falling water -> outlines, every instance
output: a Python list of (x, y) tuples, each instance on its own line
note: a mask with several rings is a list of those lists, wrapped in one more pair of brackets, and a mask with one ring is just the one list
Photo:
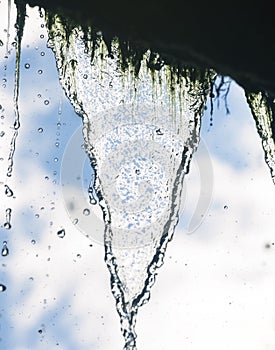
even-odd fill
[[(83, 118), (83, 131), (86, 149), (95, 173), (94, 190), (104, 214), (105, 228), (104, 238), (105, 248), (105, 260), (111, 275), (111, 286), (121, 322), (121, 327), (125, 340), (125, 349), (136, 349), (135, 321), (138, 308), (149, 300), (151, 287), (154, 283), (157, 269), (162, 265), (167, 245), (171, 239), (177, 222), (183, 179), (188, 170), (190, 160), (199, 140), (200, 118), (204, 109), (205, 101), (214, 77), (215, 73), (191, 68), (181, 67), (176, 69), (165, 64), (159, 55), (146, 51), (139, 56), (125, 43), (115, 40), (106, 44), (100, 33), (93, 34), (91, 29), (82, 30), (62, 21), (59, 17), (49, 15), (47, 20), (49, 32), (49, 46), (54, 50), (61, 83), (76, 111)], [(91, 185), (89, 193), (92, 204), (96, 201)]]
[[(10, 153), (8, 159), (9, 163), (7, 173), (7, 177), (11, 177), (12, 172), (13, 168), (13, 162), (16, 143), (16, 140), (18, 136), (18, 130), (20, 126), (20, 120), (18, 103), (19, 93), (20, 68), (21, 44), (22, 40), (25, 21), (26, 11), (26, 6), (20, 2), (17, 5), (17, 17), (15, 26), (16, 30), (16, 44), (17, 42), (16, 50), (15, 71), (14, 94), (13, 103), (14, 101), (14, 131), (10, 145)], [(9, 4), (9, 12), (10, 10), (10, 2)], [(7, 44), (8, 46), (8, 39)]]
[[(7, 31), (6, 43), (5, 48), (6, 50), (4, 58), (7, 62), (12, 52), (14, 46), (16, 46), (15, 59), (13, 93), (13, 123), (9, 148), (8, 155), (5, 157), (7, 161), (7, 165), (5, 177), (0, 181), (4, 186), (4, 192), (7, 197), (15, 198), (13, 191), (8, 183), (13, 171), (14, 157), (15, 150), (16, 146), (16, 142), (20, 126), (19, 105), (18, 107), (19, 91), (20, 68), (21, 44), (22, 40), (25, 21), (26, 11), (25, 5), (20, 2), (16, 5), (17, 11), (16, 21), (14, 25), (15, 31), (15, 41), (11, 46), (10, 43), (12, 29), (11, 26), (11, 1), (9, 0), (7, 4), (7, 26), (6, 33)], [(12, 209), (8, 207), (5, 211), (6, 220), (2, 227), (9, 229), (11, 228), (11, 217)], [(6, 76), (7, 64), (5, 64), (4, 72), (4, 76)], [(1, 137), (5, 135), (5, 133), (1, 131)], [(8, 80), (4, 77), (5, 81)]]
[(254, 118), (255, 119), (258, 132), (262, 140), (262, 143), (265, 154), (265, 160), (269, 167), (272, 179), (275, 185), (275, 102), (274, 98), (267, 93), (260, 92), (256, 93), (251, 93), (247, 92), (246, 94), (248, 103)]
[[(104, 241), (105, 245), (105, 260), (111, 275), (111, 286), (121, 321), (121, 327), (125, 340), (125, 349), (136, 349), (135, 325), (138, 308), (148, 302), (158, 269), (163, 263), (168, 242), (172, 239), (173, 233), (178, 220), (182, 183), (199, 140), (200, 120), (205, 104), (206, 97), (211, 88), (215, 74), (211, 71), (207, 71), (193, 68), (168, 66), (159, 55), (153, 52), (136, 50), (127, 43), (115, 39), (110, 42), (104, 41), (101, 33), (93, 33), (90, 28), (84, 30), (79, 27), (74, 27), (55, 16), (48, 15), (49, 43), (55, 54), (62, 86), (78, 114), (82, 117), (85, 146), (95, 173), (95, 180), (91, 182), (89, 189), (90, 204), (95, 204), (97, 199), (103, 210), (105, 225)], [(263, 141), (267, 162), (274, 178), (274, 102), (270, 103), (267, 95), (247, 93), (247, 97)], [(16, 142), (20, 121), (18, 104), (20, 69), (20, 54), (25, 15), (25, 6), (18, 5), (16, 29), (17, 33), (14, 97), (14, 121), (9, 158), (7, 177), (11, 177)], [(6, 217), (5, 228), (10, 230), (12, 209), (7, 208), (5, 213)], [(7, 256), (9, 252), (6, 241), (3, 241), (2, 256)], [(5, 196), (12, 197), (14, 192), (5, 184)], [(57, 231), (57, 237), (65, 238), (65, 229)], [(6, 291), (6, 285), (0, 284), (0, 292)], [(89, 215), (91, 209), (85, 208), (82, 214)], [(7, 39), (7, 52), (10, 44)]]

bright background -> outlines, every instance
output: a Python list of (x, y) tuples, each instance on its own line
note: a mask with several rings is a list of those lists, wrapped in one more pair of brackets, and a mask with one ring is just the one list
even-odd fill
[[(103, 259), (104, 247), (88, 239), (78, 231), (69, 218), (64, 206), (60, 181), (60, 169), (66, 144), (81, 123), (60, 87), (53, 52), (46, 47), (47, 35), (43, 20), (36, 9), (29, 12), (22, 47), (19, 110), (21, 123), (16, 146), (12, 179), (5, 176), (14, 119), (13, 98), (15, 59), (15, 49), (12, 44), (15, 36), (14, 25), (15, 11), (12, 7), (8, 55), (6, 49), (8, 21), (7, 1), (0, 1), (0, 106), (0, 136), (0, 170), (1, 197), (0, 208), (0, 244), (6, 240), (10, 255), (1, 256), (0, 282), (8, 288), (0, 294), (0, 348), (10, 350), (42, 350), (47, 349), (80, 350), (93, 349), (108, 350), (123, 349), (123, 342), (113, 297), (110, 290), (109, 275)], [(137, 320), (138, 350), (150, 350), (185, 349), (266, 350), (275, 348), (275, 236), (274, 189), (256, 128), (241, 88), (233, 82), (228, 99), (231, 115), (226, 115), (223, 104), (215, 110), (211, 128), (209, 112), (205, 112), (201, 135), (210, 155), (213, 169), (214, 189), (208, 213), (199, 228), (191, 234), (187, 234), (187, 227), (199, 195), (200, 183), (196, 159), (192, 162), (190, 172), (186, 179), (186, 197), (173, 241), (168, 246), (164, 265), (159, 271), (150, 302), (140, 309)], [(6, 207), (12, 209), (11, 230), (4, 229)], [(14, 198), (4, 196), (4, 184), (8, 184), (14, 192)], [(86, 166), (83, 181), (87, 187), (90, 166)], [(64, 227), (66, 233), (63, 239), (56, 233)]]

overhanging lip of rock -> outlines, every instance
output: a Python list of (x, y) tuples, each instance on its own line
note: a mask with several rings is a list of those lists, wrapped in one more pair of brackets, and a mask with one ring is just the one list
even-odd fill
[(103, 31), (105, 37), (119, 36), (123, 40), (128, 40), (139, 45), (144, 48), (159, 52), (168, 61), (178, 61), (192, 64), (196, 66), (213, 68), (220, 74), (230, 76), (249, 91), (265, 90), (275, 95), (275, 48), (273, 20), (273, 12), (270, 5), (259, 2), (255, 5), (249, 7), (237, 0), (222, 4), (218, 0), (207, 1), (203, 0), (191, 1), (169, 0), (147, 1), (141, 0), (137, 3), (130, 3), (125, 0), (90, 1), (86, 0), (71, 1), (61, 0), (14, 0), (19, 3), (25, 2), (32, 6), (39, 6), (65, 16), (77, 24), (86, 25), (92, 25)]

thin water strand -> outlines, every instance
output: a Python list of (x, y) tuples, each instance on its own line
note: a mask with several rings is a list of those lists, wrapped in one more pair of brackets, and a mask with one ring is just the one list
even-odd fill
[(10, 151), (8, 159), (7, 177), (11, 177), (13, 169), (14, 160), (14, 156), (16, 145), (16, 140), (18, 136), (18, 130), (20, 127), (20, 119), (18, 103), (19, 97), (20, 68), (21, 46), (25, 22), (26, 10), (26, 5), (22, 4), (20, 1), (17, 5), (17, 16), (16, 23), (17, 35), (16, 40), (17, 44), (16, 49), (15, 72), (14, 85), (14, 95), (13, 99), (14, 105), (14, 131), (10, 145)]
[(6, 48), (6, 57), (8, 57), (9, 52), (9, 48), (10, 32), (10, 26), (11, 10), (11, 0), (8, 0), (8, 18), (7, 31)]

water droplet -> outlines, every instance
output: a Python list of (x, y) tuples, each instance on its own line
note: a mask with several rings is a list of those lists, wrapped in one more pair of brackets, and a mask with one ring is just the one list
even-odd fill
[(38, 74), (42, 74), (43, 72), (43, 70), (38, 70)]
[(94, 197), (93, 192), (93, 188), (91, 187), (89, 187), (88, 192), (89, 196), (89, 200), (90, 204), (95, 205), (97, 204), (97, 201)]
[(227, 210), (228, 208), (228, 206), (226, 205), (224, 205), (224, 209)]
[(9, 254), (9, 250), (7, 246), (7, 241), (3, 241), (3, 246), (1, 252), (1, 254), (4, 258), (5, 257)]
[(0, 292), (4, 292), (7, 288), (5, 285), (1, 284), (0, 285)]
[(49, 177), (47, 176), (44, 177), (46, 178), (44, 179), (49, 180)]
[(57, 147), (59, 147), (59, 142), (56, 142), (55, 145)]
[(81, 254), (77, 254), (77, 258), (81, 258), (82, 257)]
[(86, 207), (83, 211), (83, 215), (87, 216), (90, 215), (90, 210), (87, 208)]
[(90, 201), (89, 201), (91, 205), (96, 205), (97, 204), (97, 200), (95, 198), (91, 198), (90, 196)]
[(5, 185), (5, 194), (8, 198), (9, 197), (13, 196), (13, 192), (9, 187), (8, 185)]
[(10, 219), (11, 221), (11, 214), (12, 210), (9, 208), (7, 208), (6, 211), (6, 222), (4, 224), (4, 228), (9, 229), (11, 228)]
[(37, 242), (33, 239), (32, 241), (31, 239), (31, 244), (35, 245), (36, 243)]
[(40, 98), (41, 98), (41, 94), (37, 94), (37, 97)]
[(20, 123), (18, 119), (14, 122), (14, 129), (17, 130), (20, 128)]
[(65, 229), (62, 229), (57, 232), (57, 236), (60, 238), (64, 238), (66, 233), (65, 234)]
[(54, 162), (58, 162), (58, 158), (56, 156), (54, 159)]
[(0, 46), (3, 46), (4, 44), (2, 40), (0, 40)]
[(49, 104), (49, 100), (44, 100), (44, 104), (47, 105)]
[(30, 64), (28, 63), (26, 63), (25, 66), (26, 69), (29, 69), (30, 68)]
[(77, 224), (79, 220), (76, 218), (73, 220), (73, 224), (76, 225)]
[(43, 56), (45, 56), (45, 52), (42, 51), (40, 55)]
[(39, 214), (35, 214), (35, 218), (39, 218)]
[(44, 37), (43, 33), (42, 35), (41, 33), (40, 38), (43, 39)]
[(86, 75), (85, 73), (83, 76), (84, 79), (87, 79), (88, 77), (87, 73)]
[(38, 332), (40, 334), (44, 333), (43, 332), (42, 329), (39, 329)]
[(5, 132), (3, 131), (0, 132), (0, 137), (3, 137), (5, 134)]
[(160, 128), (156, 130), (157, 135), (162, 136), (163, 134), (163, 133)]
[(38, 128), (38, 132), (41, 133), (43, 132), (43, 128)]

